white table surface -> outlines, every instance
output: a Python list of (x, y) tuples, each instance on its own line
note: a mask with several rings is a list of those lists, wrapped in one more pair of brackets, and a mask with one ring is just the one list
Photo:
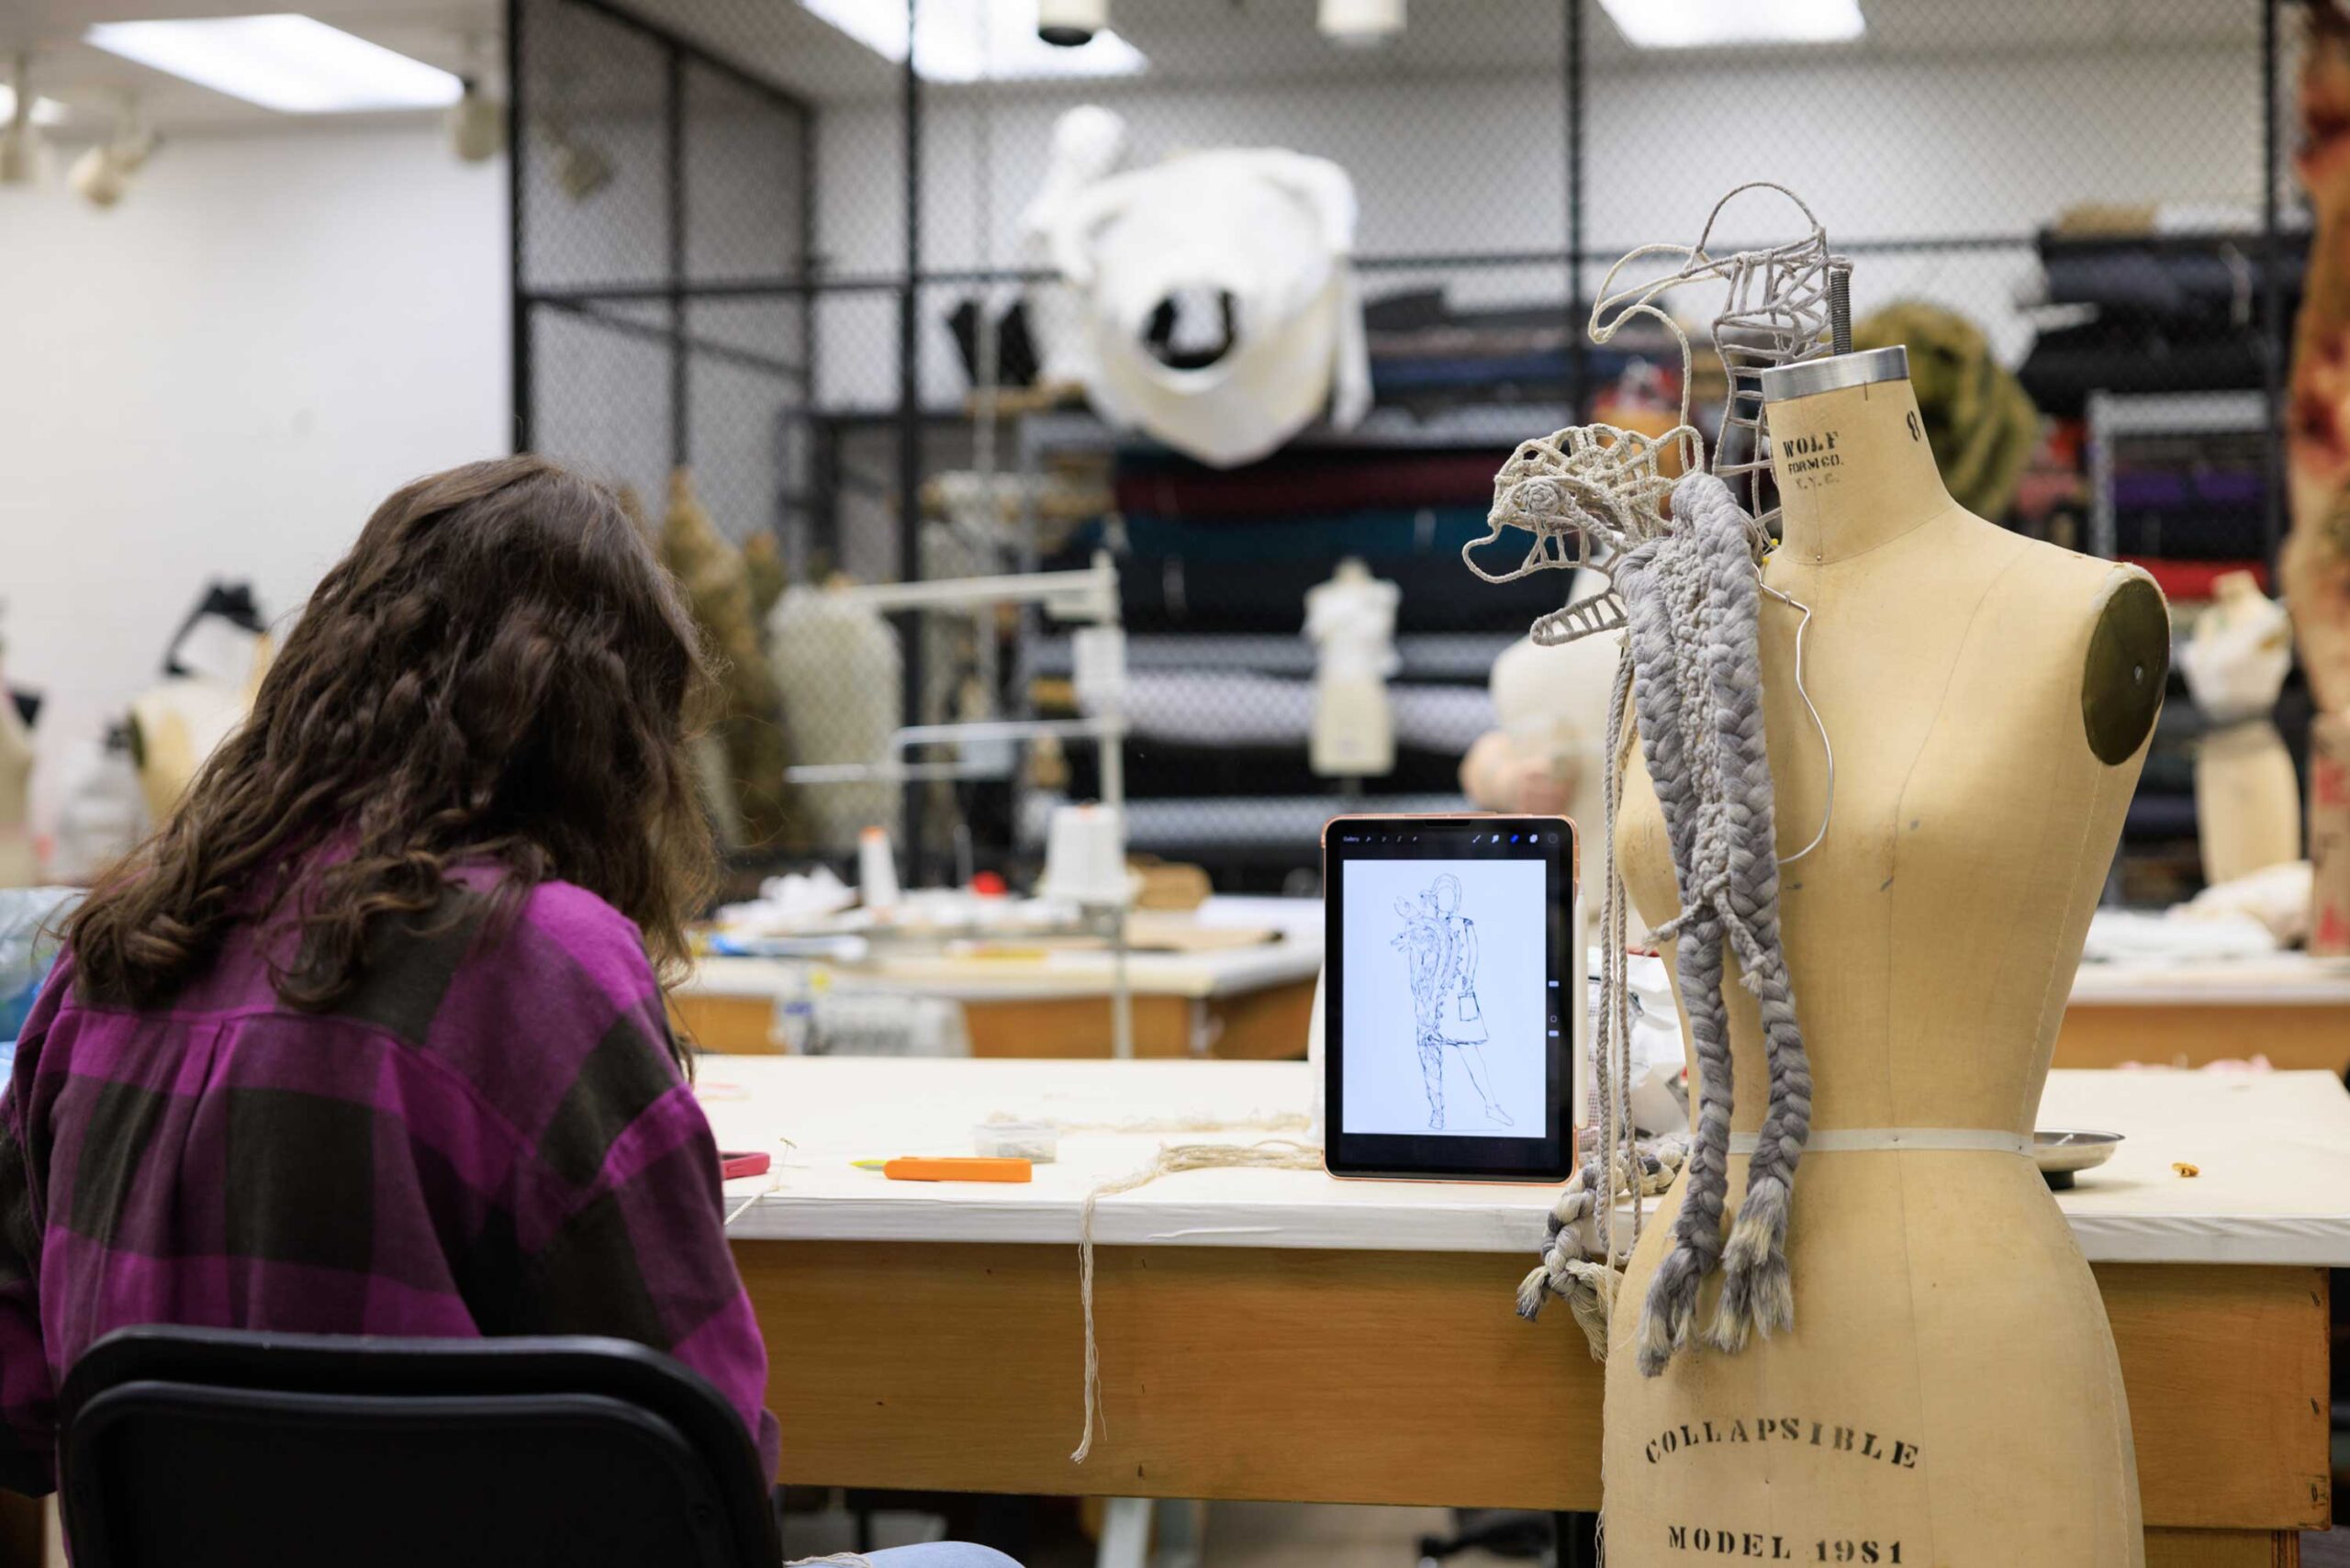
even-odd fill
[[(1114, 958), (1106, 950), (1070, 950), (1033, 957), (974, 958), (901, 958), (856, 964), (827, 964), (834, 988), (880, 990), (981, 1002), (1104, 996), (1111, 988)], [(1129, 984), (1136, 995), (1207, 999), (1315, 980), (1321, 967), (1321, 945), (1286, 939), (1255, 946), (1194, 954), (1130, 953), (1127, 959)], [(695, 972), (680, 989), (682, 995), (773, 997), (793, 991), (795, 965), (788, 960), (712, 956), (700, 959)]]
[[(738, 1057), (705, 1058), (699, 1088), (722, 1148), (775, 1153), (771, 1174), (728, 1184), (733, 1238), (930, 1242), (1074, 1243), (1083, 1198), (1093, 1185), (1147, 1166), (1160, 1143), (1307, 1137), (1303, 1132), (1064, 1132), (1058, 1163), (1039, 1166), (1026, 1186), (901, 1182), (852, 1168), (851, 1160), (910, 1154), (970, 1154), (972, 1126), (997, 1112), (1067, 1124), (1261, 1117), (1307, 1109), (1310, 1081), (1304, 1062), (982, 1060)], [(2056, 1197), (2090, 1260), (2350, 1266), (2350, 1096), (2330, 1073), (2052, 1072), (2039, 1125), (2122, 1132), (2127, 1139), (2112, 1159)], [(1530, 1253), (1540, 1242), (1550, 1188), (1477, 1184), (1341, 1182), (1311, 1170), (1208, 1170), (1173, 1175), (1097, 1205), (1096, 1240), (1100, 1243)], [(2200, 1168), (2195, 1180), (2175, 1174), (2174, 1160)]]

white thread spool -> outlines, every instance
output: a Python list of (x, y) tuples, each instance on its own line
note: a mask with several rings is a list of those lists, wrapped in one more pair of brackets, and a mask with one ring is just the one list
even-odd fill
[(862, 902), (867, 909), (878, 912), (893, 909), (901, 900), (890, 841), (886, 831), (878, 825), (866, 827), (860, 833), (858, 847), (859, 887)]
[(1056, 808), (1049, 823), (1046, 866), (1039, 890), (1046, 897), (1073, 902), (1086, 908), (1124, 907), (1133, 897), (1133, 879), (1125, 863), (1122, 814), (1113, 808), (1090, 803)]

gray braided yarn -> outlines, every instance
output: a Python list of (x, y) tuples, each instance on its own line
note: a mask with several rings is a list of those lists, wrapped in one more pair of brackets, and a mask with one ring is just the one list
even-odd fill
[[(1637, 1335), (1639, 1371), (1656, 1376), (1691, 1338), (1703, 1280), (1719, 1265), (1725, 1286), (1706, 1341), (1725, 1351), (1793, 1324), (1793, 1298), (1785, 1252), (1792, 1178), (1809, 1128), (1811, 1084), (1781, 943), (1772, 787), (1764, 740), (1757, 633), (1760, 590), (1754, 523), (1718, 477), (1696, 471), (1674, 486), (1673, 527), (1630, 550), (1613, 575), (1625, 604), (1640, 744), (1665, 823), (1683, 907), (1659, 936), (1678, 936), (1681, 991), (1700, 1075), (1699, 1112), (1673, 1247), (1652, 1280)], [(1744, 1198), (1726, 1244), (1723, 1234), (1733, 1081), (1723, 979), (1727, 950), (1737, 955), (1744, 984), (1758, 997), (1769, 1075), (1767, 1107)]]

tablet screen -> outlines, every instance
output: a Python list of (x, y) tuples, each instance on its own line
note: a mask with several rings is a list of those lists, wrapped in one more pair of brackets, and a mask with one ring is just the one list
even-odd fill
[(1336, 1173), (1561, 1180), (1568, 1137), (1564, 1075), (1578, 992), (1568, 950), (1575, 864), (1574, 829), (1562, 818), (1339, 818), (1326, 832), (1327, 1146)]

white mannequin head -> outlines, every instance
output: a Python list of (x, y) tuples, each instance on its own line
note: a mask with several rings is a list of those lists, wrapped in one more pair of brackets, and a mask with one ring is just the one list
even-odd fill
[(1125, 156), (1126, 128), (1123, 118), (1108, 108), (1090, 104), (1074, 106), (1057, 119), (1052, 134), (1048, 180), (1066, 180), (1071, 184), (1088, 183), (1109, 174)]

